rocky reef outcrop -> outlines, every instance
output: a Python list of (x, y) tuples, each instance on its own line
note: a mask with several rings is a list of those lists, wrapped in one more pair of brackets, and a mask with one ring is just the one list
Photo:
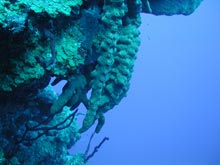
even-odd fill
[[(37, 164), (56, 164), (79, 165), (84, 164), (95, 154), (80, 153), (73, 155), (69, 155), (67, 150), (75, 144), (82, 133), (86, 131), (98, 120), (94, 133), (99, 133), (105, 121), (104, 115), (116, 105), (125, 97), (129, 87), (137, 51), (140, 44), (138, 27), (141, 23), (140, 13), (159, 15), (171, 15), (178, 14), (189, 15), (198, 7), (202, 0), (73, 0), (0, 0), (0, 7), (0, 128), (0, 164), (20, 164), (24, 165)], [(77, 115), (81, 113), (78, 107), (81, 103), (85, 106), (87, 110), (81, 127), (77, 121)], [(67, 81), (59, 95), (51, 88), (63, 80)]]

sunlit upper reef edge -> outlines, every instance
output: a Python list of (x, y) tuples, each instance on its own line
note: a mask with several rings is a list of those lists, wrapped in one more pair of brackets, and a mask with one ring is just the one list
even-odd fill
[[(131, 78), (137, 51), (140, 43), (138, 27), (141, 23), (140, 13), (159, 15), (171, 15), (178, 14), (189, 15), (199, 6), (202, 0), (0, 0), (0, 164), (14, 164), (31, 165), (37, 164), (46, 165), (50, 164), (81, 165), (86, 164), (96, 151), (87, 148), (86, 152), (73, 155), (68, 154), (68, 150), (79, 140), (81, 135), (96, 123), (94, 133), (99, 133), (105, 121), (104, 115), (122, 100), (129, 88), (129, 82)], [(60, 95), (56, 94), (52, 87), (62, 80), (67, 80)], [(77, 117), (83, 114), (78, 106), (82, 103), (87, 109), (82, 123), (77, 122)], [(96, 149), (100, 147), (109, 138), (104, 138)]]

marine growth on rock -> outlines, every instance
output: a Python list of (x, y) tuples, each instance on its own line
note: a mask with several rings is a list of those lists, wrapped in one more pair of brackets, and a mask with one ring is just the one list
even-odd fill
[[(20, 164), (24, 165), (37, 164), (52, 164), (81, 165), (87, 163), (96, 151), (88, 155), (88, 151), (71, 155), (67, 152), (80, 138), (82, 134), (98, 121), (93, 135), (100, 132), (105, 120), (105, 113), (112, 109), (125, 97), (129, 87), (137, 51), (140, 44), (138, 27), (141, 23), (140, 13), (159, 15), (171, 15), (178, 14), (189, 15), (198, 7), (202, 0), (0, 0), (0, 99), (0, 164)], [(77, 117), (81, 112), (78, 106), (82, 103), (87, 110), (82, 124), (77, 122)], [(62, 81), (66, 81), (61, 94), (57, 94), (52, 87)], [(109, 138), (105, 138), (96, 149), (100, 147)]]

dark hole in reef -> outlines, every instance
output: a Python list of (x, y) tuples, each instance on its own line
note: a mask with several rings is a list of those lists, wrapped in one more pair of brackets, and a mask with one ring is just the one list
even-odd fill
[(1, 28), (0, 29), (0, 50), (1, 54), (0, 56), (0, 60), (4, 60), (4, 61), (8, 59), (8, 58), (12, 58), (13, 56), (17, 56), (23, 52), (25, 51), (24, 45), (24, 37), (23, 33), (21, 33), (14, 35), (8, 34), (10, 33)]

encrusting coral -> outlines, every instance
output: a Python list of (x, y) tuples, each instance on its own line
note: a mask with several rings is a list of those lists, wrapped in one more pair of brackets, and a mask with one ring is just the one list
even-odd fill
[[(0, 90), (0, 164), (62, 164), (83, 165), (91, 158), (108, 138), (106, 137), (97, 145), (92, 153), (88, 155), (88, 151), (92, 138), (95, 133), (99, 133), (105, 122), (105, 113), (110, 110), (121, 101), (128, 91), (138, 48), (140, 44), (138, 27), (141, 23), (140, 13), (145, 13), (159, 15), (190, 14), (198, 7), (202, 0), (183, 0), (179, 1), (169, 0), (87, 0), (0, 0), (0, 7)], [(95, 130), (92, 135), (86, 152), (70, 155), (67, 150), (76, 143), (82, 133), (90, 128), (98, 120)], [(77, 121), (77, 116), (81, 113), (78, 107), (82, 103), (87, 110), (81, 127)], [(62, 80), (66, 81), (61, 94), (55, 93), (52, 87)]]

